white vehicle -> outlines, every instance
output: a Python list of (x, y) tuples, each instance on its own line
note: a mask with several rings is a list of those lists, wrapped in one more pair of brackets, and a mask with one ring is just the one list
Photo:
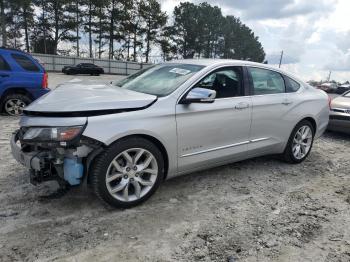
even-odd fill
[(329, 115), (328, 97), (325, 93), (310, 86), (290, 74), (263, 64), (231, 60), (183, 60), (156, 65), (130, 76), (114, 85), (89, 85), (82, 83), (68, 83), (52, 91), (26, 108), (20, 122), (21, 128), (13, 135), (11, 144), (14, 157), (21, 163), (30, 169), (31, 182), (36, 183), (54, 179), (63, 185), (80, 185), (85, 178), (97, 196), (113, 206), (128, 207), (136, 205), (150, 197), (164, 180), (180, 175), (249, 158), (270, 154), (281, 154), (286, 161), (293, 163), (303, 162), (310, 152), (314, 139), (319, 137), (327, 127)]

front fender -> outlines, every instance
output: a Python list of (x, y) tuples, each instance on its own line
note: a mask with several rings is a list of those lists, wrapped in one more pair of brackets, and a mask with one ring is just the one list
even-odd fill
[(166, 151), (168, 156), (169, 164), (168, 174), (172, 174), (173, 172), (177, 172), (177, 141), (176, 128), (175, 115), (170, 113), (164, 115), (160, 115), (152, 109), (145, 109), (147, 110), (136, 111), (116, 114), (108, 115), (103, 115), (91, 117), (88, 118), (88, 124), (83, 134), (85, 136), (101, 142), (107, 146), (124, 137), (135, 135), (142, 135), (149, 136), (157, 140), (162, 144)]

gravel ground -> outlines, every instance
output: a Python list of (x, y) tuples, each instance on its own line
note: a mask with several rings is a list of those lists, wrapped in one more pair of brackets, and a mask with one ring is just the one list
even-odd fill
[(350, 137), (327, 132), (321, 139), (317, 140), (309, 157), (304, 163), (297, 165), (286, 164), (273, 157), (265, 157), (241, 162), (173, 179), (165, 182), (152, 198), (142, 205), (129, 210), (112, 210), (107, 208), (98, 201), (85, 186), (73, 189), (60, 199), (52, 200), (45, 200), (39, 197), (54, 191), (56, 186), (53, 182), (35, 187), (29, 184), (27, 170), (14, 161), (10, 153), (9, 139), (12, 131), (17, 128), (18, 119), (0, 116), (0, 261), (268, 261), (350, 261)]
[[(286, 164), (273, 157), (257, 158), (173, 179), (165, 182), (152, 198), (142, 205), (129, 210), (113, 210), (102, 205), (84, 185), (73, 189), (60, 199), (46, 200), (40, 197), (55, 191), (57, 187), (55, 183), (48, 183), (35, 187), (29, 184), (28, 171), (14, 160), (10, 154), (9, 137), (18, 126), (18, 119), (0, 115), (0, 261), (179, 261), (345, 261), (350, 261), (350, 136), (328, 133), (316, 142), (310, 156), (304, 163), (297, 165)], [(49, 82), (51, 89), (60, 83), (78, 78), (86, 80), (109, 82), (122, 77), (104, 74), (99, 77), (83, 76), (67, 76), (57, 73), (50, 73)]]

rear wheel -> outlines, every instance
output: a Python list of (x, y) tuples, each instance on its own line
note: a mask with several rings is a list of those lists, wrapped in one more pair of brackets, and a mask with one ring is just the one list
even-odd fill
[(4, 108), (3, 108), (5, 113), (12, 116), (18, 116), (22, 114), (23, 113), (23, 109), (33, 101), (27, 96), (22, 94), (9, 94), (11, 95), (7, 95), (4, 100)]
[(308, 120), (304, 120), (297, 124), (297, 125), (292, 132), (287, 145), (283, 154), (285, 160), (290, 163), (299, 163), (305, 160), (311, 150), (313, 143), (315, 131), (313, 126)]
[(134, 206), (141, 203), (146, 200), (156, 191), (164, 177), (164, 164), (162, 155), (160, 151), (154, 144), (147, 140), (142, 138), (135, 137), (119, 141), (114, 144), (110, 147), (95, 160), (92, 168), (91, 179), (91, 185), (94, 192), (98, 197), (112, 206), (126, 208)]

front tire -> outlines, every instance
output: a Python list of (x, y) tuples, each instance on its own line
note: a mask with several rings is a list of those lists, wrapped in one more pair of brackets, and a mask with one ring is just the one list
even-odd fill
[(307, 120), (303, 120), (299, 122), (293, 130), (289, 139), (283, 155), (284, 160), (289, 163), (300, 163), (304, 161), (309, 154), (311, 150), (313, 144), (315, 132), (313, 125)]
[(164, 177), (164, 162), (163, 157), (159, 149), (152, 142), (140, 137), (132, 137), (118, 141), (109, 147), (101, 154), (96, 159), (92, 167), (91, 180), (91, 186), (94, 193), (102, 200), (115, 207), (124, 208), (132, 207), (141, 203), (148, 199), (158, 188)]

